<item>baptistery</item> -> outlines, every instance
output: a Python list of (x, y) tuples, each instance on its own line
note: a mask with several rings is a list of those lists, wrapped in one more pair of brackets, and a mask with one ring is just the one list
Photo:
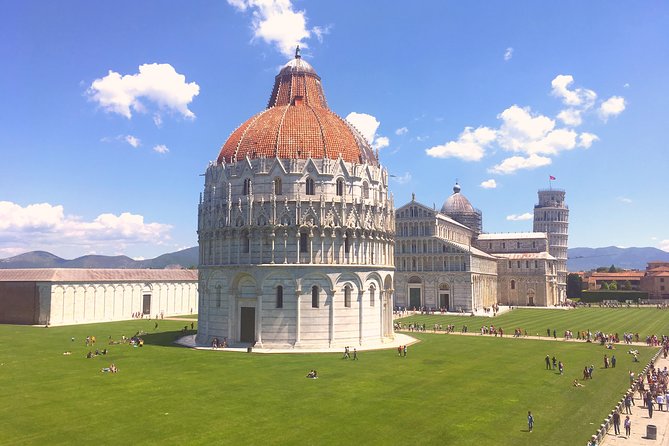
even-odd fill
[(205, 184), (198, 208), (199, 280), (200, 298), (197, 341), (201, 346), (215, 342), (265, 348), (339, 348), (343, 346), (381, 346), (393, 339), (394, 208), (388, 185), (388, 172), (380, 165), (378, 156), (358, 130), (329, 109), (319, 75), (301, 56), (298, 48), (294, 58), (281, 69), (275, 79), (267, 107), (247, 120), (233, 131), (205, 172)]

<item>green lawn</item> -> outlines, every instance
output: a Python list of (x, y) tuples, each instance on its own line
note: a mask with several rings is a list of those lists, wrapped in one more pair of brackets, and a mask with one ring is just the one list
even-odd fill
[[(0, 407), (0, 444), (14, 445), (33, 444), (236, 444), (340, 444), (350, 442), (361, 444), (536, 445), (583, 445), (627, 387), (627, 369), (640, 370), (656, 350), (642, 349), (639, 363), (633, 363), (622, 347), (617, 350), (618, 368), (601, 370), (603, 354), (611, 352), (592, 344), (471, 336), (415, 334), (422, 342), (409, 347), (407, 359), (398, 357), (395, 350), (361, 352), (359, 361), (342, 360), (340, 354), (296, 354), (272, 355), (188, 350), (170, 344), (184, 325), (182, 321), (159, 321), (159, 331), (153, 333), (154, 321), (136, 320), (124, 322), (52, 328), (0, 325), (0, 386), (3, 398)], [(130, 336), (139, 330), (147, 331), (145, 348), (113, 344), (109, 355), (86, 360), (85, 335), (96, 335), (99, 349), (105, 347), (107, 337)], [(580, 389), (570, 386), (586, 364), (596, 364), (595, 378)], [(544, 368), (544, 355), (554, 355), (567, 364), (564, 377)], [(546, 310), (526, 313), (528, 318), (553, 316), (553, 321), (582, 313)], [(527, 409), (535, 414), (535, 431), (531, 434), (525, 431)], [(592, 309), (587, 315), (607, 321), (616, 314)], [(102, 374), (99, 369), (115, 361), (119, 374)], [(648, 313), (641, 326), (656, 324), (651, 315), (664, 319), (664, 313)], [(304, 378), (312, 367), (319, 371), (318, 381)], [(505, 317), (523, 314), (520, 310)]]
[(546, 329), (556, 330), (558, 338), (562, 338), (566, 330), (571, 330), (576, 339), (576, 331), (602, 331), (606, 333), (619, 333), (620, 337), (626, 332), (639, 333), (643, 342), (647, 335), (669, 333), (669, 310), (659, 310), (655, 308), (645, 307), (633, 308), (580, 308), (571, 310), (521, 309), (515, 309), (494, 318), (451, 315), (417, 315), (400, 319), (404, 323), (425, 323), (427, 329), (431, 330), (435, 323), (445, 325), (452, 324), (456, 325), (456, 331), (460, 331), (463, 325), (467, 325), (470, 332), (480, 332), (481, 326), (493, 324), (504, 329), (505, 335), (512, 335), (516, 327), (527, 331), (529, 335), (537, 335), (546, 337)]

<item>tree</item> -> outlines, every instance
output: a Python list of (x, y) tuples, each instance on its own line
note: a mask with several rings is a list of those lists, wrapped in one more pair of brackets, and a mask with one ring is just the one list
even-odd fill
[(601, 290), (609, 290), (609, 285), (606, 281), (602, 281), (600, 287)]
[(609, 284), (608, 289), (612, 291), (616, 291), (618, 289), (617, 282), (615, 281), (611, 281)]
[(582, 298), (582, 290), (583, 286), (582, 279), (580, 275), (571, 273), (572, 274), (568, 274), (567, 279), (566, 289), (567, 293), (567, 297), (571, 299), (578, 298)]
[(608, 272), (609, 270), (609, 268), (607, 267), (598, 267), (596, 270), (596, 272), (600, 273), (603, 272)]
[(618, 272), (618, 270), (613, 263), (609, 268), (608, 271), (610, 273), (614, 273)]
[(630, 281), (628, 280), (626, 280), (623, 284), (622, 289), (626, 291), (628, 291), (632, 290), (632, 285)]

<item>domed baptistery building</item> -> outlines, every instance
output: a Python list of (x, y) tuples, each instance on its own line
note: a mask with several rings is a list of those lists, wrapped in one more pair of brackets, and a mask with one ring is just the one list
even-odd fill
[(200, 303), (197, 342), (202, 345), (227, 338), (228, 345), (243, 344), (266, 348), (332, 348), (380, 345), (393, 339), (392, 308), (394, 245), (394, 207), (388, 188), (388, 174), (367, 142), (358, 131), (328, 108), (320, 77), (300, 56), (298, 47), (295, 57), (282, 68), (276, 77), (267, 108), (241, 124), (225, 142), (217, 158), (206, 170), (204, 192), (200, 200), (198, 226), (200, 255), (199, 264)]

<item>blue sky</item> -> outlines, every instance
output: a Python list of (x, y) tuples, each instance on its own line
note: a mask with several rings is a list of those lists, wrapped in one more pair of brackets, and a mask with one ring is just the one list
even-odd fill
[(463, 2), (310, 1), (214, 0), (210, 1), (3, 2), (1, 19), (0, 122), (0, 258), (40, 248), (67, 258), (92, 253), (146, 258), (196, 245), (197, 202), (204, 183), (201, 174), (234, 128), (266, 106), (276, 73), (300, 41), (304, 56), (321, 76), (330, 107), (342, 117), (348, 117), (380, 148), (381, 160), (393, 176), (391, 187), (397, 207), (407, 202), (415, 191), (417, 200), (440, 208), (458, 178), (464, 195), (483, 212), (485, 232), (531, 231), (531, 214), (538, 189), (548, 187), (549, 174), (557, 178), (552, 187), (566, 189), (570, 212), (570, 246), (657, 246), (669, 251), (669, 211), (664, 198), (669, 186), (665, 130), (669, 121), (669, 6), (663, 1)]

